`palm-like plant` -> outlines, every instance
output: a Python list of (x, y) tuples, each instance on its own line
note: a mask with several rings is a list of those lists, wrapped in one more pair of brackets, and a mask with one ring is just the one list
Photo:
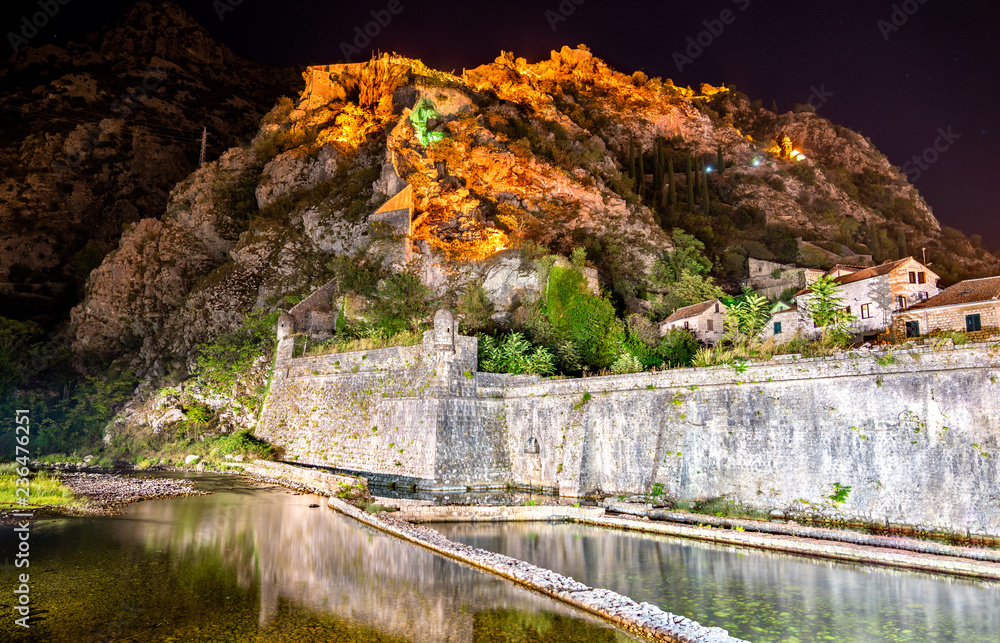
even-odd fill
[(846, 300), (842, 295), (840, 286), (832, 276), (822, 276), (810, 286), (809, 296), (803, 299), (801, 304), (809, 318), (822, 330), (822, 339), (832, 338), (836, 340), (847, 340), (853, 335), (852, 323), (856, 321), (856, 317), (848, 313), (845, 306)]
[(764, 328), (770, 316), (770, 302), (761, 295), (745, 287), (742, 299), (729, 307), (725, 321), (731, 340), (735, 343), (741, 343), (750, 344)]

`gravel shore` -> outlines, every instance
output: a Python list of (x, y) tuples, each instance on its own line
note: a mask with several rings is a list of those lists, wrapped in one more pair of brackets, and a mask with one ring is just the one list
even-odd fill
[(137, 501), (161, 498), (172, 498), (206, 494), (211, 493), (197, 490), (193, 481), (158, 478), (151, 478), (112, 474), (80, 473), (68, 473), (61, 476), (62, 482), (80, 496), (87, 498), (88, 502), (84, 508), (71, 511), (75, 514), (102, 515), (114, 515), (122, 513), (121, 509), (128, 504)]
[[(130, 503), (145, 500), (163, 498), (175, 498), (198, 495), (206, 495), (210, 493), (196, 489), (194, 482), (187, 480), (139, 477), (128, 475), (97, 473), (61, 473), (60, 480), (76, 494), (86, 500), (85, 505), (72, 507), (52, 506), (34, 507), (30, 509), (35, 518), (54, 517), (65, 515), (85, 516), (90, 515), (117, 515), (123, 513), (122, 509)], [(0, 525), (10, 525), (24, 520), (14, 516), (16, 509), (0, 511)]]

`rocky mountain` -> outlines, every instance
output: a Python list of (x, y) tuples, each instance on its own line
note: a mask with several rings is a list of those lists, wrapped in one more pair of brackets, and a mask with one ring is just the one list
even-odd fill
[(142, 2), (136, 4), (110, 30), (61, 47), (50, 45), (24, 49), (7, 60), (0, 69), (4, 90), (0, 99), (0, 306), (5, 316), (54, 323), (65, 319), (70, 307), (79, 301), (86, 277), (117, 244), (125, 226), (162, 217), (171, 189), (198, 166), (202, 132), (207, 131), (207, 155), (210, 159), (255, 134), (261, 117), (279, 96), (297, 91), (299, 69), (266, 67), (241, 58), (213, 40), (206, 31), (171, 2)]
[[(671, 246), (670, 231), (679, 226), (701, 239), (714, 262), (713, 274), (733, 288), (745, 274), (748, 257), (822, 265), (884, 261), (926, 247), (945, 279), (1000, 271), (1000, 262), (956, 231), (942, 228), (914, 187), (868, 140), (805, 109), (778, 115), (731, 89), (704, 86), (697, 92), (665, 81), (616, 72), (584, 48), (565, 49), (534, 65), (509, 54), (457, 76), (430, 69), (417, 60), (387, 55), (367, 63), (309, 67), (298, 99), (278, 101), (250, 143), (233, 148), (191, 173), (171, 190), (163, 217), (144, 217), (125, 195), (106, 210), (128, 225), (118, 246), (90, 276), (85, 300), (72, 311), (71, 335), (78, 358), (102, 362), (124, 357), (138, 373), (156, 376), (189, 359), (195, 346), (235, 324), (252, 309), (270, 309), (307, 293), (333, 276), (332, 257), (380, 257), (396, 271), (410, 270), (445, 299), (457, 296), (467, 283), (483, 283), (494, 305), (502, 312), (539, 288), (535, 261), (543, 246), (566, 256), (580, 246), (620, 306), (643, 312), (651, 265)], [(92, 203), (92, 187), (65, 185), (70, 203)], [(174, 149), (173, 145), (143, 148), (142, 135), (130, 138), (131, 167), (139, 166), (140, 150)], [(65, 149), (76, 133), (67, 128), (47, 149)], [(184, 168), (149, 169), (164, 185)], [(123, 140), (114, 119), (102, 126), (111, 140)], [(133, 38), (131, 47), (148, 55), (157, 45)], [(195, 126), (203, 120), (177, 113), (172, 123)], [(215, 104), (219, 111), (240, 101), (234, 96)]]

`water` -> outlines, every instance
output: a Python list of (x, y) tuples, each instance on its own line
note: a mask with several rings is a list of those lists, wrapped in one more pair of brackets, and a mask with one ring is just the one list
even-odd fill
[(233, 476), (198, 475), (199, 487), (217, 491), (213, 495), (137, 503), (120, 517), (38, 521), (32, 530), (30, 544), (33, 615), (29, 631), (13, 625), (14, 573), (13, 554), (16, 544), (11, 527), (0, 527), (0, 641), (220, 641), (301, 641), (469, 643), (550, 641), (599, 643), (635, 640), (579, 611), (365, 527), (327, 508), (322, 497), (292, 494), (281, 487), (257, 488)]
[(431, 526), (455, 541), (518, 558), (555, 571), (595, 587), (606, 588), (696, 620), (704, 625), (726, 628), (732, 635), (756, 642), (803, 643), (807, 642), (866, 643), (891, 642), (1000, 643), (1000, 585), (872, 566), (863, 566), (679, 539), (570, 524), (512, 523), (493, 525), (437, 524)]

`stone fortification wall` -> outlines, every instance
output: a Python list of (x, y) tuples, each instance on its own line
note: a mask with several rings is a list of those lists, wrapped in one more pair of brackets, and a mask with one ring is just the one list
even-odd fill
[[(361, 472), (377, 483), (380, 476), (399, 476), (427, 489), (477, 488), (506, 485), (550, 489), (565, 495), (647, 493), (659, 482), (671, 496), (687, 499), (729, 498), (755, 508), (801, 511), (881, 523), (896, 523), (970, 534), (1000, 536), (1000, 355), (985, 346), (899, 351), (890, 358), (859, 353), (836, 359), (788, 360), (749, 365), (741, 372), (729, 366), (555, 381), (475, 372), (476, 340), (456, 336), (453, 322), (445, 320), (418, 346), (291, 360), (286, 338), (281, 341), (274, 380), (257, 434), (286, 448), (287, 460)], [(835, 485), (851, 490), (837, 495)]]
[[(682, 369), (652, 374), (513, 384), (505, 389), (505, 412), (513, 476), (575, 495), (598, 491), (611, 494), (648, 492), (658, 482), (674, 498), (703, 499), (725, 496), (753, 507), (791, 509), (881, 523), (898, 523), (972, 534), (1000, 534), (1000, 415), (1000, 360), (994, 351), (980, 347), (897, 352), (891, 359), (862, 356), (749, 365), (743, 373), (727, 366), (708, 369)], [(835, 502), (835, 483), (851, 489), (842, 502)], [(519, 447), (535, 438), (539, 453), (532, 456)]]
[(348, 353), (292, 358), (292, 336), (280, 340), (271, 387), (256, 434), (283, 448), (288, 461), (366, 473), (376, 483), (383, 477), (408, 479), (420, 489), (438, 489), (476, 487), (504, 487), (511, 479), (498, 438), (505, 430), (498, 422), (503, 399), (479, 395), (475, 373), (478, 348), (477, 339), (457, 336), (457, 326), (450, 314), (439, 314), (434, 330), (427, 332), (421, 345)]

